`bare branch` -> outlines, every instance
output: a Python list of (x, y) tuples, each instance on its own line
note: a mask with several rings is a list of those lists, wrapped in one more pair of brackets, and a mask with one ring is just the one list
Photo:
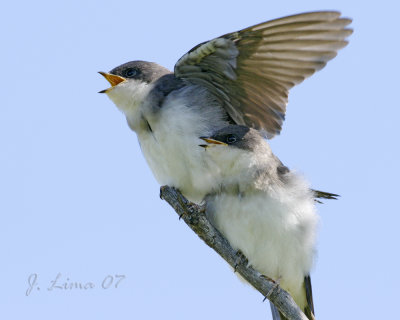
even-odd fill
[(293, 300), (289, 293), (282, 289), (277, 283), (261, 274), (250, 266), (248, 266), (247, 260), (244, 255), (238, 253), (232, 248), (227, 240), (222, 235), (209, 221), (206, 216), (204, 206), (197, 205), (188, 201), (179, 191), (172, 187), (164, 186), (160, 188), (160, 197), (168, 202), (191, 229), (209, 246), (213, 249), (225, 260), (229, 263), (232, 268), (237, 272), (266, 298), (270, 300), (279, 310), (283, 315), (289, 319), (298, 320), (308, 320), (308, 319)]

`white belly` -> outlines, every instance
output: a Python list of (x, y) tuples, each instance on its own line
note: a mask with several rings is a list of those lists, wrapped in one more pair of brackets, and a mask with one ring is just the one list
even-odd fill
[(271, 197), (264, 191), (245, 194), (242, 198), (237, 195), (223, 193), (207, 200), (208, 212), (217, 228), (227, 239), (234, 249), (240, 250), (249, 259), (249, 263), (261, 273), (275, 280), (279, 279), (282, 287), (290, 292), (300, 307), (306, 303), (302, 286), (304, 278), (310, 271), (312, 264), (314, 252), (315, 231), (317, 220), (312, 199), (308, 197), (301, 199), (287, 199), (283, 197), (280, 201)]

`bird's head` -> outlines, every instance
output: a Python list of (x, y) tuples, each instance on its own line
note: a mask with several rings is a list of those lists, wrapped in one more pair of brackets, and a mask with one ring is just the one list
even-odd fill
[(236, 170), (240, 171), (250, 167), (265, 156), (269, 156), (271, 152), (268, 145), (260, 133), (256, 130), (245, 126), (235, 125), (230, 125), (215, 132), (210, 137), (199, 137), (207, 143), (199, 146), (203, 147), (216, 164), (222, 171), (226, 171), (225, 173), (229, 174)]
[(100, 91), (100, 93), (106, 93), (111, 100), (115, 103), (118, 108), (126, 114), (129, 113), (135, 112), (140, 104), (147, 95), (152, 86), (153, 83), (163, 75), (170, 73), (169, 70), (153, 62), (139, 61), (132, 61), (121, 65), (113, 69), (109, 72), (99, 72), (111, 84), (110, 88)]

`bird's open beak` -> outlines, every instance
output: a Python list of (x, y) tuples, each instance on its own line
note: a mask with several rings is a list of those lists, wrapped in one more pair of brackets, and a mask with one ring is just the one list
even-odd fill
[(119, 84), (127, 80), (126, 79), (126, 78), (108, 73), (103, 72), (99, 72), (111, 85), (111, 87), (107, 89), (99, 91), (99, 93), (106, 93), (114, 87)]
[(209, 144), (203, 144), (199, 145), (200, 147), (207, 148), (219, 145), (222, 145), (227, 146), (227, 144), (223, 142), (213, 139), (206, 137), (200, 137), (200, 139), (201, 139), (208, 143)]

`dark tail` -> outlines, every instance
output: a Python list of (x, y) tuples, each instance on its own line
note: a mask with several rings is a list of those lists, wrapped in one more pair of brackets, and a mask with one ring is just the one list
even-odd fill
[(315, 315), (313, 301), (312, 288), (311, 283), (311, 279), (309, 275), (307, 275), (304, 279), (304, 285), (306, 296), (307, 304), (304, 310), (305, 315), (311, 320), (315, 320)]
[[(309, 320), (315, 320), (314, 311), (311, 282), (310, 276), (309, 275), (304, 278), (304, 287), (306, 298), (307, 304), (303, 311)], [(289, 320), (281, 313), (280, 313), (278, 309), (270, 302), (271, 311), (273, 320)]]

